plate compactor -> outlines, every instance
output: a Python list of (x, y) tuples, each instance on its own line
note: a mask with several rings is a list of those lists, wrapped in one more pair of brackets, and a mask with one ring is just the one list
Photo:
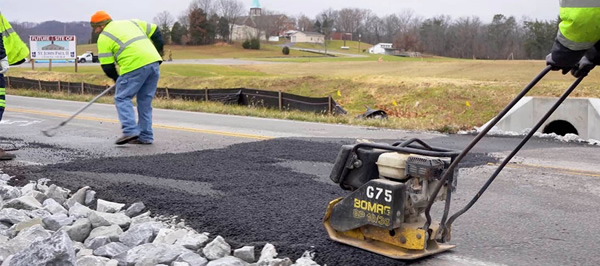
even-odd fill
[[(412, 260), (443, 252), (456, 247), (448, 243), (451, 238), (451, 226), (454, 220), (471, 208), (509, 162), (580, 83), (584, 77), (578, 78), (565, 92), (515, 149), (503, 161), (479, 191), (465, 207), (449, 217), (451, 197), (457, 186), (457, 165), (484, 136), (552, 69), (548, 66), (497, 116), (484, 128), (463, 151), (454, 151), (431, 146), (419, 139), (412, 139), (389, 144), (367, 142), (342, 146), (334, 164), (330, 177), (332, 181), (340, 185), (342, 189), (352, 191), (348, 196), (333, 200), (327, 208), (324, 219), (324, 226), (332, 240), (363, 249), (395, 259)], [(430, 212), (433, 203), (445, 200), (444, 211), (440, 222), (433, 222)]]

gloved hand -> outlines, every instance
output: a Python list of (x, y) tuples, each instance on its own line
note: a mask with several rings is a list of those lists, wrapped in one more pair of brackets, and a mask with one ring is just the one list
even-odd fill
[(582, 57), (578, 64), (571, 70), (571, 74), (576, 78), (583, 77), (587, 76), (590, 71), (595, 67), (595, 63), (593, 63), (587, 56), (583, 56), (585, 57)]
[(0, 74), (4, 74), (7, 73), (10, 67), (9, 64), (7, 57), (3, 57), (5, 58), (0, 59)]
[(562, 70), (562, 73), (563, 75), (568, 73), (574, 66), (561, 66), (554, 62), (553, 57), (552, 59), (552, 54), (548, 54), (546, 58), (546, 61), (547, 65), (552, 66), (551, 70), (555, 71)]

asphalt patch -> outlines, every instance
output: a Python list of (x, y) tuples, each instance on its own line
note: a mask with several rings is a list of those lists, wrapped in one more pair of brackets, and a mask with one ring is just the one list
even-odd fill
[[(255, 245), (259, 251), (266, 242), (274, 244), (280, 257), (299, 258), (305, 250), (317, 251), (315, 260), (322, 265), (403, 265), (398, 261), (331, 241), (322, 225), (323, 216), (328, 203), (335, 198), (346, 196), (347, 192), (334, 185), (324, 183), (318, 176), (297, 171), (281, 163), (288, 161), (316, 162), (316, 166), (326, 166), (334, 161), (341, 145), (353, 142), (349, 140), (320, 140), (277, 139), (266, 141), (238, 144), (222, 149), (197, 151), (189, 153), (146, 156), (90, 159), (45, 166), (12, 167), (3, 171), (11, 175), (18, 174), (20, 182), (48, 178), (58, 185), (74, 190), (87, 185), (98, 192), (97, 197), (116, 202), (131, 203), (142, 200), (155, 215), (176, 215), (186, 220), (186, 224), (201, 232), (209, 232), (214, 237), (221, 234), (235, 249), (245, 245)], [(464, 159), (465, 165), (482, 165), (496, 160), (481, 154), (473, 154)], [(189, 182), (197, 182), (217, 193), (195, 193), (189, 190)], [(144, 178), (151, 180), (161, 179), (162, 182), (138, 182)]]

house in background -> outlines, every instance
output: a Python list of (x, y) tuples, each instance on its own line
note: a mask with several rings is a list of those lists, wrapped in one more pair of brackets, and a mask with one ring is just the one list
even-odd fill
[(379, 43), (370, 48), (369, 51), (370, 54), (377, 54), (394, 55), (398, 53), (400, 51), (399, 50), (394, 48), (392, 43)]
[(269, 40), (270, 41), (279, 41), (279, 37), (284, 35), (286, 31), (293, 30), (295, 29), (295, 22), (284, 15), (280, 14), (271, 15), (263, 14), (263, 11), (258, 0), (253, 0), (250, 10), (249, 15), (240, 17), (234, 22), (232, 33), (232, 41), (242, 41), (257, 37), (263, 41)]
[(325, 41), (325, 35), (315, 32), (305, 32), (299, 31), (291, 35), (291, 42), (294, 43), (310, 43), (323, 44)]

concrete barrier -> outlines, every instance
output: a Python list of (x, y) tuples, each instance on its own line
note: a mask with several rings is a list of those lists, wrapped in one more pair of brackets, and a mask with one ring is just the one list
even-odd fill
[[(559, 135), (564, 135), (570, 133), (578, 135), (583, 139), (593, 139), (600, 140), (600, 99), (594, 98), (568, 98), (542, 126), (538, 132), (543, 133), (555, 133)], [(521, 133), (528, 129), (531, 129), (536, 124), (558, 99), (551, 97), (525, 97), (518, 102), (496, 126), (500, 130)], [(490, 122), (481, 127), (485, 128)]]

